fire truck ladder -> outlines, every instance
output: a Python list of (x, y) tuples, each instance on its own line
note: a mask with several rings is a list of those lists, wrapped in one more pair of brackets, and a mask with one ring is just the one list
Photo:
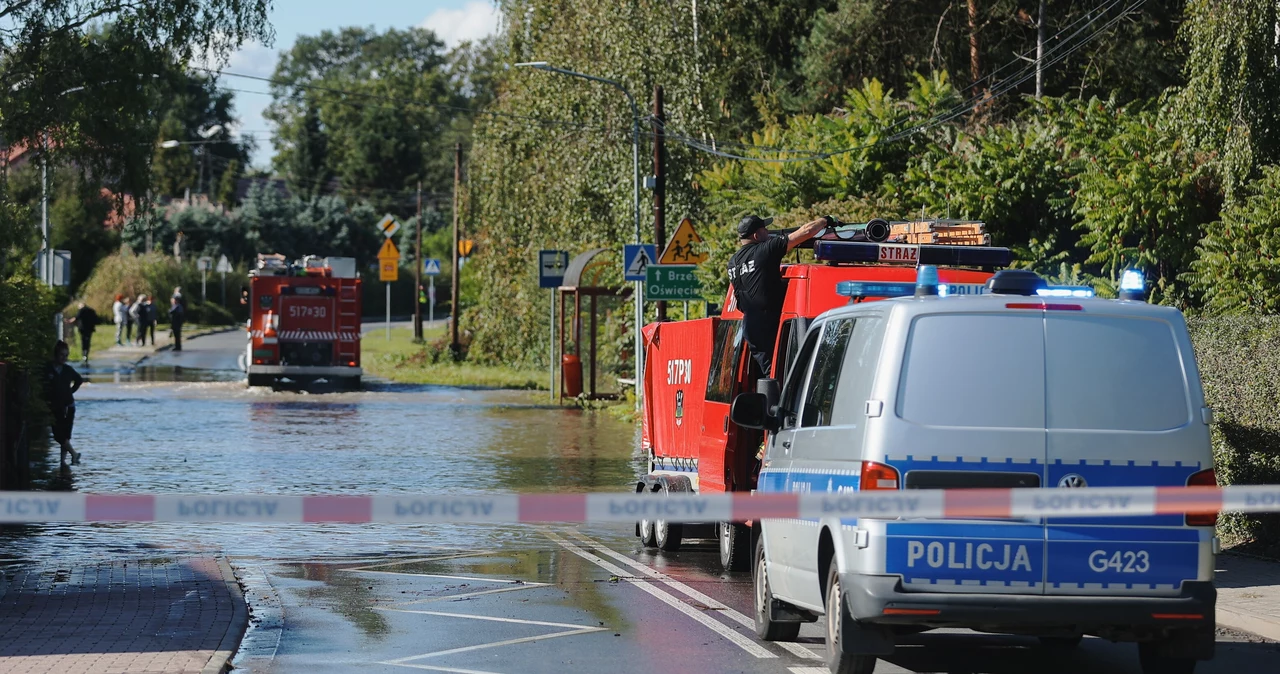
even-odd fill
[(358, 305), (355, 286), (350, 285), (344, 285), (339, 288), (338, 299), (338, 330), (339, 334), (338, 349), (339, 363), (346, 365), (358, 362), (358, 349), (361, 329), (360, 320), (357, 309)]

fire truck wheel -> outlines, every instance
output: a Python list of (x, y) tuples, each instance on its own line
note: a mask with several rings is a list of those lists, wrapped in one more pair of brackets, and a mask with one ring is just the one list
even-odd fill
[(654, 521), (645, 519), (638, 522), (638, 532), (642, 545), (646, 547), (656, 547), (655, 534), (655, 525)]
[(776, 622), (772, 620), (771, 606), (774, 602), (767, 576), (763, 539), (761, 537), (756, 546), (753, 578), (755, 603), (755, 627), (757, 635), (762, 639), (768, 641), (796, 641), (802, 624), (798, 622)]
[(826, 640), (827, 644), (826, 663), (830, 672), (834, 674), (873, 674), (878, 658), (873, 655), (854, 654), (846, 652), (846, 640), (850, 638), (850, 631), (859, 629), (844, 600), (842, 586), (835, 559), (829, 565), (825, 603), (826, 623)]
[[(654, 538), (656, 546), (663, 551), (673, 552), (679, 550), (682, 541), (683, 531), (682, 523), (670, 523), (665, 520), (656, 520), (654, 524)], [(664, 484), (659, 491), (665, 496), (670, 493), (668, 487)]]
[(742, 571), (749, 569), (749, 561), (751, 532), (747, 527), (741, 524), (725, 522), (717, 522), (717, 531), (719, 542), (721, 564), (726, 571)]

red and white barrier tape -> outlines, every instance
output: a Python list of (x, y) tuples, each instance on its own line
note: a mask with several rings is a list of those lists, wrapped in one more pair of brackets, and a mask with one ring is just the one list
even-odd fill
[(945, 518), (982, 517), (1006, 518), (1134, 516), (1229, 511), (1252, 512), (1280, 512), (1280, 485), (1219, 487), (1135, 487), (1068, 489), (923, 490), (826, 493), (713, 494), (709, 495), (609, 493), (573, 494), (460, 495), (93, 494), (48, 492), (0, 492), (0, 522), (131, 521), (141, 522), (446, 523), (631, 522), (640, 519), (661, 519), (673, 522), (742, 521), (766, 518), (878, 517)]

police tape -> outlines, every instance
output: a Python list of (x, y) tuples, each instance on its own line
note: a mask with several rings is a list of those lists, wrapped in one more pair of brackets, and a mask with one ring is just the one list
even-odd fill
[(41, 492), (0, 492), (0, 522), (248, 522), (323, 523), (475, 523), (622, 522), (651, 519), (681, 522), (747, 521), (765, 518), (969, 518), (1110, 517), (1216, 513), (1221, 511), (1280, 512), (1280, 485), (1215, 487), (1123, 487), (1067, 489), (998, 489), (871, 491), (831, 493), (731, 493), (725, 494), (603, 493), (571, 494), (433, 495), (148, 494), (100, 494)]

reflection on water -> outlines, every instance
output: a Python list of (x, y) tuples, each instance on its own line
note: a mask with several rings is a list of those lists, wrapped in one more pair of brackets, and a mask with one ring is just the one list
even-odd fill
[[(318, 395), (251, 389), (232, 381), (93, 383), (79, 392), (74, 443), (84, 456), (82, 465), (60, 471), (55, 449), (32, 469), (37, 488), (104, 493), (463, 493), (624, 491), (642, 468), (635, 429), (606, 415), (530, 404), (531, 396), (522, 392), (466, 390), (440, 387), (384, 385), (366, 391)], [(135, 554), (140, 547), (301, 559), (349, 555), (418, 554), (427, 546), (484, 547), (533, 545), (538, 533), (527, 527), (491, 525), (300, 525), (73, 523), (0, 528), (0, 540), (12, 558), (57, 554), (91, 555)]]

